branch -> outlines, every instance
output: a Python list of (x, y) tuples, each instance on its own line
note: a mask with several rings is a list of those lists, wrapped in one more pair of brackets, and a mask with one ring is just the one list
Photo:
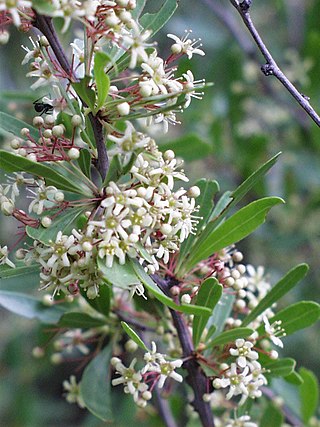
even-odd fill
[[(194, 356), (195, 353), (194, 348), (188, 327), (182, 314), (172, 309), (169, 309), (179, 338), (183, 353), (183, 357), (186, 359), (183, 366), (188, 372), (187, 381), (193, 390), (194, 394), (194, 399), (192, 403), (193, 407), (198, 413), (203, 426), (206, 427), (214, 427), (214, 420), (210, 405), (203, 400), (203, 396), (207, 391), (207, 378)], [(152, 275), (152, 278), (161, 290), (168, 296), (170, 296), (170, 287), (176, 283), (171, 281), (173, 279), (163, 279), (156, 275)]]
[[(52, 22), (52, 18), (44, 15), (40, 15), (34, 10), (35, 16), (33, 23), (34, 27), (38, 28), (47, 39), (61, 67), (67, 75), (70, 82), (76, 81), (76, 79), (73, 75), (73, 71), (58, 37)], [(96, 166), (103, 180), (105, 179), (109, 166), (109, 161), (103, 133), (103, 127), (98, 117), (93, 115), (92, 113), (89, 113), (89, 117), (93, 130), (97, 149), (98, 157)], [(86, 106), (85, 102), (81, 100), (84, 106)]]
[(236, 8), (257, 46), (264, 57), (267, 63), (260, 67), (265, 76), (274, 75), (295, 99), (317, 125), (320, 127), (320, 117), (309, 103), (309, 99), (304, 95), (300, 93), (294, 85), (290, 81), (281, 70), (267, 48), (252, 21), (250, 13), (250, 7), (253, 0), (243, 0), (241, 3), (237, 0), (230, 0), (231, 4)]

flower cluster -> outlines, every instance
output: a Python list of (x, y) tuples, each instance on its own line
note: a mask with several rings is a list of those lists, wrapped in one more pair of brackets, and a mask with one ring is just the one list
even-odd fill
[(181, 368), (183, 361), (179, 359), (168, 361), (165, 354), (157, 352), (156, 344), (152, 341), (152, 350), (145, 353), (144, 356), (145, 366), (139, 370), (135, 370), (136, 359), (133, 360), (128, 368), (124, 366), (120, 359), (116, 357), (111, 358), (111, 363), (120, 377), (112, 380), (112, 385), (116, 386), (117, 385), (123, 384), (125, 393), (130, 393), (133, 397), (134, 401), (138, 406), (142, 407), (146, 406), (147, 402), (152, 398), (152, 391), (156, 384), (159, 388), (163, 388), (165, 382), (169, 377), (178, 382), (183, 382), (183, 377), (174, 370), (177, 368)]

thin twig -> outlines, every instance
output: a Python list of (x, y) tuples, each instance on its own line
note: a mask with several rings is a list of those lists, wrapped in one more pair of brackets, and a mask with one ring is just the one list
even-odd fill
[[(203, 400), (203, 396), (207, 391), (207, 378), (194, 356), (195, 351), (189, 330), (182, 313), (174, 310), (170, 309), (171, 316), (179, 338), (183, 353), (183, 357), (186, 359), (183, 366), (188, 372), (187, 381), (193, 390), (194, 394), (194, 399), (192, 403), (194, 409), (198, 412), (201, 422), (204, 427), (214, 427), (215, 425), (212, 411), (210, 405)], [(171, 279), (164, 279), (156, 275), (152, 275), (152, 278), (162, 291), (164, 293), (168, 296), (170, 296)]]
[(250, 11), (252, 0), (243, 0), (241, 3), (237, 0), (230, 0), (231, 4), (235, 7), (249, 31), (258, 48), (266, 60), (266, 64), (262, 65), (261, 68), (262, 72), (267, 76), (271, 75), (275, 76), (295, 99), (317, 125), (320, 127), (320, 118), (309, 102), (309, 98), (299, 92), (295, 86), (290, 81), (281, 70), (264, 43), (251, 18)]
[[(35, 10), (35, 18), (33, 23), (34, 27), (38, 28), (47, 39), (61, 67), (65, 72), (70, 82), (74, 82), (77, 80), (73, 75), (72, 68), (66, 56), (63, 48), (58, 37), (52, 22), (52, 18), (44, 15), (38, 14)], [(96, 166), (103, 180), (105, 179), (109, 166), (108, 156), (103, 133), (103, 127), (98, 117), (93, 115), (92, 113), (89, 113), (90, 122), (92, 126), (96, 144), (98, 156), (98, 158)], [(85, 102), (82, 100), (83, 105), (86, 106)]]
[[(202, 0), (214, 14), (217, 19), (222, 23), (224, 27), (233, 37), (238, 43), (241, 49), (248, 58), (251, 61), (259, 62), (260, 58), (253, 42), (250, 38), (250, 36), (243, 32), (241, 25), (240, 27), (241, 22), (236, 19), (231, 10), (227, 10), (221, 3), (221, 0)], [(261, 84), (261, 88), (264, 94), (270, 96), (280, 104), (285, 107), (301, 126), (305, 129), (309, 129), (310, 122), (307, 117), (299, 107), (292, 103), (286, 101), (280, 97), (278, 93), (270, 82), (261, 76), (259, 83)]]

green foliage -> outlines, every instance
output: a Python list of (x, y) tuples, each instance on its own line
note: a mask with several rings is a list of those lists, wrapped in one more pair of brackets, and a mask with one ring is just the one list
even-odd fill
[[(197, 295), (196, 304), (200, 306), (207, 307), (212, 311), (221, 298), (223, 288), (221, 284), (214, 278), (208, 278), (202, 283)], [(207, 318), (204, 316), (200, 317), (195, 315), (193, 322), (193, 342), (195, 347), (199, 344), (201, 337), (210, 316), (210, 313)]]
[(274, 303), (276, 302), (294, 287), (298, 282), (304, 278), (307, 273), (309, 268), (306, 264), (300, 264), (289, 271), (272, 289), (259, 303), (242, 322), (243, 326), (247, 325)]
[(170, 142), (161, 144), (160, 147), (161, 151), (165, 151), (170, 149), (174, 151), (177, 157), (180, 157), (189, 162), (205, 158), (212, 153), (212, 146), (206, 142), (197, 134), (192, 133), (183, 136)]
[(225, 331), (220, 334), (206, 344), (206, 348), (208, 348), (213, 347), (218, 345), (222, 345), (233, 342), (237, 339), (240, 338), (244, 338), (249, 336), (253, 334), (254, 330), (250, 328), (238, 327), (240, 328), (237, 328)]
[(73, 87), (78, 95), (82, 100), (88, 106), (92, 113), (93, 112), (95, 111), (95, 101), (96, 97), (94, 91), (90, 86), (91, 77), (90, 76), (86, 76), (83, 78), (79, 80), (81, 81), (72, 84)]
[(0, 132), (6, 134), (8, 133), (13, 135), (14, 136), (20, 137), (21, 135), (20, 131), (24, 128), (28, 128), (30, 132), (30, 136), (35, 139), (39, 138), (39, 133), (37, 129), (21, 120), (14, 117), (13, 116), (3, 112), (0, 112)]
[(75, 186), (71, 179), (69, 179), (57, 172), (52, 168), (41, 163), (34, 162), (28, 159), (24, 158), (3, 150), (0, 150), (0, 168), (9, 173), (14, 172), (19, 172), (23, 171), (40, 178), (44, 178), (47, 185), (52, 185), (56, 187), (61, 190), (68, 191), (79, 194), (88, 194), (88, 188), (84, 189), (81, 184)]
[(276, 360), (266, 364), (264, 366), (267, 371), (266, 372), (266, 376), (269, 377), (286, 377), (293, 373), (296, 363), (294, 359), (290, 358), (281, 358), (283, 359)]
[(221, 225), (212, 231), (208, 236), (204, 238), (200, 235), (197, 246), (188, 259), (182, 271), (185, 272), (191, 269), (200, 261), (226, 247), (243, 239), (251, 233), (260, 225), (265, 221), (266, 214), (274, 206), (280, 203), (284, 203), (282, 199), (275, 197), (268, 197), (255, 201), (241, 209), (228, 219)]
[(104, 104), (106, 100), (109, 91), (110, 85), (110, 80), (108, 76), (104, 70), (106, 66), (111, 60), (107, 54), (103, 52), (96, 52), (94, 59), (94, 76), (96, 85), (97, 97), (97, 106), (95, 110), (95, 113), (100, 110), (100, 109)]
[(299, 388), (300, 397), (301, 405), (301, 416), (304, 423), (307, 424), (312, 416), (315, 415), (319, 402), (319, 386), (317, 378), (313, 372), (307, 369), (302, 367), (299, 371), (300, 376), (302, 377), (303, 381)]
[(126, 322), (122, 321), (121, 320), (121, 325), (124, 330), (131, 339), (141, 348), (146, 351), (148, 351), (148, 349), (142, 340), (138, 335)]
[(262, 418), (259, 425), (261, 427), (281, 427), (283, 422), (283, 416), (280, 409), (275, 406), (271, 403), (269, 403), (266, 408), (262, 416)]
[(112, 342), (110, 342), (86, 367), (83, 373), (80, 385), (80, 393), (88, 410), (98, 418), (106, 422), (112, 422), (113, 417), (112, 412), (110, 392), (111, 385), (110, 372), (110, 361), (112, 354)]
[(88, 314), (80, 312), (70, 312), (62, 315), (61, 319), (59, 321), (58, 326), (62, 328), (79, 328), (83, 329), (100, 327), (105, 325), (107, 323), (102, 319), (94, 318)]
[(151, 30), (153, 36), (166, 24), (173, 14), (177, 8), (178, 4), (176, 0), (166, 0), (161, 6), (157, 13), (151, 14), (147, 13), (142, 16), (140, 20), (140, 23), (145, 30)]

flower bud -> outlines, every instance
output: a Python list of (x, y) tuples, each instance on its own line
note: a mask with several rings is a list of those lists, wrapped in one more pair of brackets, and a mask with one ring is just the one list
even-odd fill
[(44, 119), (40, 116), (35, 116), (33, 119), (33, 125), (38, 128), (41, 128), (44, 124)]
[(162, 224), (160, 228), (161, 233), (165, 234), (163, 235), (167, 235), (171, 234), (173, 228), (172, 227), (170, 224)]
[(41, 36), (39, 40), (40, 45), (43, 47), (49, 47), (50, 45), (48, 40), (45, 36)]
[(21, 144), (21, 141), (19, 139), (15, 138), (11, 140), (10, 143), (11, 148), (15, 150), (20, 148)]
[(34, 347), (32, 351), (32, 355), (33, 357), (39, 359), (37, 358), (42, 358), (45, 354), (45, 352), (43, 348), (36, 346), (38, 347)]
[(41, 225), (46, 228), (50, 227), (52, 223), (51, 217), (50, 219), (48, 216), (44, 216), (41, 220)]
[(64, 193), (61, 191), (57, 191), (54, 195), (54, 197), (55, 201), (59, 202), (63, 202), (64, 200)]
[(14, 206), (13, 202), (8, 199), (7, 200), (1, 203), (1, 212), (6, 216), (11, 216), (14, 210)]
[(64, 131), (64, 126), (62, 125), (56, 125), (52, 128), (52, 132), (53, 136), (58, 137), (62, 137), (64, 133), (65, 129)]
[(21, 136), (25, 137), (29, 135), (30, 134), (30, 130), (27, 128), (22, 128), (20, 132)]
[(82, 123), (82, 119), (80, 115), (74, 115), (71, 120), (71, 123), (73, 127), (77, 127), (81, 125)]
[(180, 44), (176, 43), (172, 45), (171, 48), (171, 52), (176, 55), (180, 54), (182, 51), (182, 46)]
[(190, 304), (191, 302), (191, 298), (189, 294), (185, 294), (183, 295), (182, 295), (181, 299), (181, 303), (186, 304)]
[(188, 191), (187, 193), (189, 197), (191, 197), (195, 198), (199, 197), (201, 193), (199, 187), (197, 186), (192, 186)]
[(132, 340), (128, 340), (125, 344), (125, 348), (127, 352), (131, 352), (131, 353), (135, 352), (138, 348), (138, 345)]
[(50, 139), (52, 136), (52, 130), (50, 129), (45, 129), (43, 132), (43, 137)]
[(130, 112), (130, 106), (127, 102), (123, 102), (123, 103), (117, 105), (117, 109), (120, 115), (121, 116), (125, 116), (129, 114)]
[(80, 155), (80, 153), (79, 149), (75, 148), (71, 148), (68, 152), (68, 157), (72, 160), (78, 159)]
[(92, 244), (90, 242), (86, 241), (84, 243), (83, 241), (82, 248), (85, 252), (91, 252), (93, 248)]
[(27, 155), (26, 158), (31, 161), (36, 162), (37, 162), (37, 157), (35, 153), (31, 153)]
[(47, 115), (44, 119), (46, 125), (51, 126), (55, 123), (55, 119), (54, 119), (53, 115)]
[(166, 160), (170, 161), (174, 159), (175, 158), (175, 154), (173, 150), (166, 150), (163, 155), (163, 158)]
[(0, 45), (4, 45), (8, 43), (10, 36), (9, 32), (8, 32), (4, 30), (0, 32)]

